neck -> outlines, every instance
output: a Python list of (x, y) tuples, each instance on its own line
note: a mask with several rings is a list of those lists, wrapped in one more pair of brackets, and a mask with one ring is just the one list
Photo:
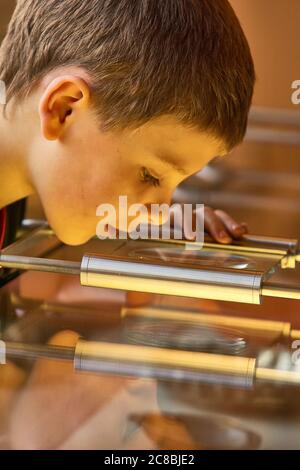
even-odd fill
[(0, 196), (0, 209), (18, 200), (26, 197), (34, 192), (28, 176), (28, 172), (26, 166), (26, 156), (28, 152), (29, 145), (28, 138), (29, 133), (26, 125), (28, 121), (25, 116), (21, 116), (20, 110), (11, 114), (7, 108), (7, 116), (4, 117), (2, 105), (0, 108)]

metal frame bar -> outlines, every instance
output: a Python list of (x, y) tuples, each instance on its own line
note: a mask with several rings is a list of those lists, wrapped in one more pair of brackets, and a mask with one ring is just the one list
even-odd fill
[[(275, 285), (264, 280), (264, 273), (255, 271), (242, 273), (236, 270), (218, 271), (206, 269), (193, 269), (183, 267), (165, 266), (148, 263), (115, 260), (99, 255), (87, 255), (82, 258), (83, 263), (43, 258), (39, 257), (50, 252), (62, 244), (48, 227), (43, 225), (24, 236), (12, 245), (3, 250), (0, 255), (0, 265), (7, 268), (80, 275), (82, 285), (97, 287), (102, 287), (189, 297), (259, 304), (262, 296), (300, 299), (300, 289), (290, 288), (283, 285)], [(221, 246), (213, 243), (207, 243), (203, 246), (216, 248), (223, 250), (235, 250), (235, 252), (253, 253), (262, 256), (274, 256), (274, 266), (276, 257), (281, 257), (281, 261), (291, 257), (293, 261), (299, 260), (297, 240), (278, 239), (254, 236), (247, 236), (243, 241), (244, 246), (234, 245)]]

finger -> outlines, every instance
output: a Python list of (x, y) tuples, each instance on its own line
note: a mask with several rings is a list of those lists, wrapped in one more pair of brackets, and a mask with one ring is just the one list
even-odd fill
[(193, 233), (193, 227), (189, 224), (187, 219), (184, 214), (185, 214), (183, 208), (181, 204), (174, 204), (170, 210), (170, 222), (173, 229), (173, 236), (176, 237), (176, 233), (180, 237), (183, 235), (185, 239), (193, 241), (195, 240), (195, 236)]
[(244, 233), (248, 233), (249, 231), (249, 227), (247, 223), (246, 222), (243, 222), (239, 224), (244, 228), (246, 232)]
[(229, 234), (223, 221), (216, 215), (214, 210), (209, 207), (205, 207), (205, 211), (204, 224), (205, 229), (217, 242), (226, 244), (231, 243), (232, 239)]
[(230, 235), (234, 238), (237, 239), (241, 238), (246, 232), (247, 234), (247, 228), (242, 224), (236, 222), (230, 215), (225, 212), (221, 210), (216, 210), (214, 211), (218, 218), (222, 221)]

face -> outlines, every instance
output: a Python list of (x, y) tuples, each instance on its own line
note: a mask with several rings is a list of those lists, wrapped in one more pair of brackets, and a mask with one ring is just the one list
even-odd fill
[[(182, 181), (202, 168), (214, 157), (220, 154), (222, 142), (214, 140), (211, 136), (181, 124), (173, 117), (165, 116), (150, 122), (136, 129), (101, 131), (101, 127), (88, 101), (77, 108), (67, 110), (68, 106), (55, 111), (59, 116), (51, 117), (51, 100), (48, 95), (46, 105), (41, 99), (39, 117), (42, 129), (32, 143), (29, 163), (33, 184), (40, 197), (50, 224), (61, 240), (65, 243), (75, 245), (83, 243), (95, 235), (99, 219), (96, 215), (96, 210), (99, 205), (105, 203), (112, 204), (118, 212), (119, 196), (128, 196), (128, 204), (170, 203), (175, 189)], [(124, 229), (117, 220), (117, 229)], [(163, 222), (151, 220), (154, 223)]]

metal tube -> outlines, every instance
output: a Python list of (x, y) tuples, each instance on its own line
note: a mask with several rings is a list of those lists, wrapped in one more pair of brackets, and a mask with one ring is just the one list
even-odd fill
[(267, 283), (265, 283), (262, 287), (261, 292), (262, 296), (267, 297), (273, 297), (289, 299), (300, 300), (300, 290), (299, 288), (287, 287), (283, 285), (274, 285)]
[[(24, 255), (32, 249), (32, 245), (40, 240), (41, 245), (46, 251), (54, 248), (59, 243), (55, 237), (48, 239), (40, 228), (28, 239), (20, 240), (0, 253), (0, 267), (9, 268), (76, 275), (80, 275), (82, 285), (126, 290), (187, 297), (260, 304), (262, 296), (277, 297), (293, 299), (300, 299), (300, 290), (282, 285), (262, 284), (262, 272), (249, 271), (245, 272), (234, 270), (223, 272), (204, 269), (195, 269), (163, 265), (146, 264), (135, 262), (108, 259), (95, 255), (87, 255), (83, 257), (82, 263), (70, 261), (40, 258), (41, 254), (37, 254), (38, 258)], [(297, 245), (296, 240), (274, 239), (247, 235), (249, 242), (269, 243), (275, 248), (281, 248), (291, 252), (296, 250)], [(295, 255), (298, 261), (299, 256)]]
[(0, 254), (0, 263), (1, 267), (8, 268), (20, 269), (25, 270), (31, 270), (43, 272), (51, 272), (67, 274), (78, 275), (80, 274), (80, 262), (77, 262), (60, 260), (22, 256)]
[(255, 365), (256, 361), (252, 358), (219, 355), (215, 354), (174, 350), (123, 344), (116, 344), (101, 342), (78, 341), (75, 351), (74, 366), (76, 370), (121, 375), (126, 375), (176, 381), (216, 383), (247, 388), (252, 387), (254, 378)]
[(210, 270), (186, 268), (174, 266), (106, 259), (96, 255), (85, 255), (82, 260), (81, 271), (81, 285), (93, 287), (99, 287), (160, 294), (219, 300), (223, 300), (256, 304), (260, 304), (260, 293), (262, 274), (254, 272), (233, 272), (235, 271), (221, 272)]
[(255, 378), (256, 383), (260, 383), (261, 384), (265, 383), (283, 385), (295, 385), (300, 386), (300, 373), (295, 371), (285, 370), (272, 369), (262, 368), (257, 368), (255, 374), (256, 380)]
[[(222, 250), (226, 250), (229, 249), (261, 253), (272, 254), (272, 252), (275, 254), (292, 254), (296, 255), (299, 245), (299, 241), (296, 239), (260, 236), (261, 235), (244, 234), (240, 240), (234, 241), (228, 245), (222, 245)], [(216, 247), (220, 246), (214, 240), (209, 234), (205, 234), (205, 244)]]
[(74, 357), (75, 348), (59, 346), (49, 345), (31, 344), (11, 342), (6, 342), (5, 344), (7, 357), (12, 358), (33, 359), (37, 359), (41, 358), (63, 360), (72, 361)]
[(277, 238), (273, 237), (269, 237), (247, 234), (243, 236), (241, 241), (255, 244), (268, 246), (270, 248), (285, 250), (289, 253), (295, 254), (298, 249), (298, 243), (299, 243), (297, 239)]
[(300, 372), (256, 367), (256, 359), (244, 357), (228, 356), (206, 353), (173, 350), (113, 343), (83, 341), (79, 340), (75, 348), (49, 345), (32, 345), (20, 343), (5, 343), (6, 358), (36, 359), (41, 358), (68, 361), (73, 361), (75, 370), (84, 372), (107, 373), (115, 375), (132, 376), (144, 378), (154, 378), (159, 380), (192, 382), (196, 383), (217, 384), (225, 385), (234, 387), (251, 388), (257, 383), (262, 384), (267, 383), (283, 385), (295, 385), (300, 386)]

